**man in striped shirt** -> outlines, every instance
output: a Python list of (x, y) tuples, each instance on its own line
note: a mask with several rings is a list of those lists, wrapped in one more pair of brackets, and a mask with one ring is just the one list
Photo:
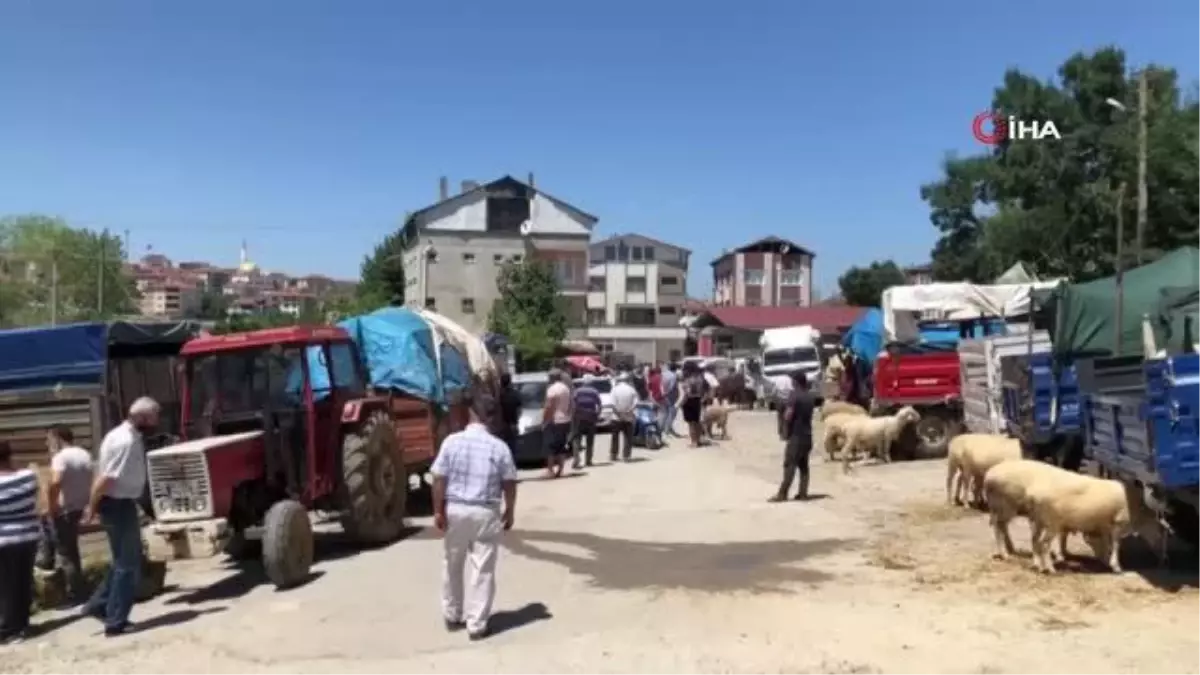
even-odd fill
[(31, 469), (15, 469), (12, 445), (0, 440), (0, 644), (7, 644), (22, 639), (28, 632), (32, 603), (34, 566), (37, 543), (40, 537), (40, 523), (37, 511), (38, 483), (36, 474)]

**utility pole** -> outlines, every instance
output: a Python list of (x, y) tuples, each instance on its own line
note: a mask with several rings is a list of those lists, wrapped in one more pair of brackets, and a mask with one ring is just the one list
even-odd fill
[(51, 325), (57, 325), (58, 311), (58, 265), (56, 257), (51, 262), (51, 286), (50, 290), (51, 302)]
[(1144, 236), (1147, 218), (1148, 199), (1147, 176), (1147, 160), (1148, 148), (1147, 129), (1148, 87), (1147, 72), (1144, 68), (1139, 75), (1138, 94), (1138, 146), (1137, 169), (1138, 190), (1137, 195), (1137, 216), (1135, 236), (1135, 254), (1138, 265), (1143, 264), (1144, 254)]
[(1116, 198), (1116, 271), (1115, 275), (1116, 295), (1116, 305), (1115, 309), (1116, 319), (1114, 323), (1115, 337), (1115, 355), (1121, 355), (1123, 344), (1123, 333), (1122, 329), (1124, 292), (1123, 285), (1124, 261), (1124, 244), (1123, 200), (1127, 184), (1123, 181), (1119, 186)]
[(100, 248), (98, 260), (97, 304), (97, 312), (98, 318), (104, 318), (104, 288), (106, 272), (106, 251), (109, 238), (108, 230), (106, 229), (101, 233), (100, 244)]

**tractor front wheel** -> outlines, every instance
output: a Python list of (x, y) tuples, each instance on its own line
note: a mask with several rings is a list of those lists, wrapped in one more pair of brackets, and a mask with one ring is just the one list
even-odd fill
[(347, 431), (343, 439), (342, 451), (343, 475), (346, 504), (342, 519), (343, 527), (350, 536), (361, 543), (381, 544), (393, 541), (402, 534), (408, 493), (408, 476), (399, 452), (393, 426), (385, 412), (378, 411), (373, 413), (355, 429)]
[(306, 507), (294, 500), (282, 500), (271, 506), (264, 519), (264, 529), (262, 542), (263, 560), (266, 576), (279, 590), (296, 586), (308, 579), (314, 556), (314, 543), (312, 527)]

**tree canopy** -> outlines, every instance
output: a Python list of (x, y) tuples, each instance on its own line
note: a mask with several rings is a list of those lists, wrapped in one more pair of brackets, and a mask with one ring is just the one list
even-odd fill
[(567, 320), (559, 299), (559, 287), (552, 267), (544, 262), (533, 260), (519, 263), (510, 260), (501, 269), (497, 279), (499, 298), (494, 304), (489, 319), (490, 330), (506, 336), (519, 352), (526, 363), (540, 363), (548, 361), (553, 355), (555, 347), (565, 338)]
[[(1089, 55), (1077, 53), (1058, 70), (1058, 82), (1045, 82), (1013, 68), (993, 95), (993, 109), (1023, 120), (1054, 120), (1062, 140), (1006, 141), (982, 155), (945, 158), (940, 179), (921, 187), (921, 196), (931, 209), (930, 219), (940, 235), (931, 255), (936, 280), (988, 282), (1019, 260), (1041, 277), (1067, 276), (1078, 282), (1109, 275), (1115, 271), (1117, 208), (1122, 212), (1126, 236), (1126, 268), (1133, 260), (1132, 248), (1136, 218), (1138, 77), (1127, 69), (1124, 51), (1107, 47)], [(1196, 241), (1200, 216), (1200, 163), (1197, 156), (1200, 109), (1194, 96), (1183, 96), (1173, 69), (1148, 65), (1147, 130), (1148, 215), (1144, 243), (1147, 262), (1165, 252)], [(1123, 110), (1106, 102), (1110, 98), (1122, 104)]]
[(124, 252), (121, 238), (107, 233), (72, 227), (60, 218), (31, 214), (0, 218), (0, 327), (92, 320), (98, 320), (136, 313), (138, 295), (133, 282), (123, 271)]
[(851, 267), (838, 280), (839, 290), (844, 301), (850, 305), (866, 307), (876, 307), (880, 305), (882, 292), (889, 287), (906, 284), (906, 276), (903, 271), (894, 261), (874, 261), (866, 267)]
[(360, 267), (360, 282), (356, 290), (356, 298), (373, 309), (386, 305), (395, 306), (402, 306), (405, 301), (406, 276), (403, 258), (403, 241), (401, 232), (397, 231), (385, 237), (374, 249), (371, 254), (365, 256)]

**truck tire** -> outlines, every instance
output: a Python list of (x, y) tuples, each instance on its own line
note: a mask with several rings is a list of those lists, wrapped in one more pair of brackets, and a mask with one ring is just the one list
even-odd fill
[(314, 555), (313, 532), (307, 509), (295, 500), (282, 500), (271, 506), (264, 519), (264, 529), (262, 543), (263, 562), (266, 575), (277, 589), (293, 588), (308, 579)]
[(915, 425), (917, 441), (914, 451), (914, 459), (932, 459), (943, 458), (947, 456), (949, 443), (956, 434), (958, 423), (938, 411), (927, 411)]
[(1182, 502), (1173, 500), (1166, 516), (1167, 525), (1175, 536), (1194, 548), (1197, 547), (1200, 530), (1200, 519), (1195, 508)]
[(343, 484), (345, 492), (345, 507), (342, 517), (342, 526), (352, 539), (364, 544), (380, 544), (392, 542), (403, 532), (408, 492), (408, 477), (398, 450), (393, 425), (385, 412), (372, 412), (356, 429), (345, 432), (342, 447)]

